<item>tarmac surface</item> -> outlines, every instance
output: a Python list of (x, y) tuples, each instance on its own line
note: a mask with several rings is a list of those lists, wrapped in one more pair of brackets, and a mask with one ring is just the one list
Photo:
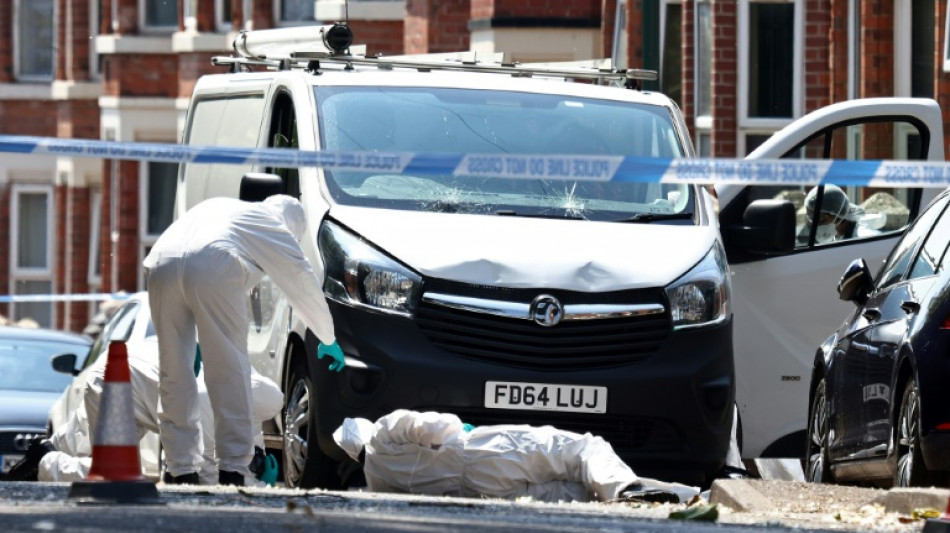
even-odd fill
[(385, 494), (354, 491), (339, 492), (279, 488), (191, 487), (156, 485), (159, 504), (115, 505), (70, 501), (70, 483), (0, 482), (0, 523), (6, 531), (198, 531), (202, 533), (255, 531), (358, 532), (364, 531), (411, 532), (445, 531), (475, 533), (494, 531), (634, 532), (705, 531), (850, 531), (919, 532), (925, 527), (924, 512), (937, 516), (945, 511), (950, 493), (947, 489), (908, 489), (886, 490), (780, 481), (748, 480), (717, 480), (709, 494), (709, 504), (716, 504), (717, 522), (672, 520), (669, 513), (686, 509), (686, 504), (608, 503), (552, 503)]

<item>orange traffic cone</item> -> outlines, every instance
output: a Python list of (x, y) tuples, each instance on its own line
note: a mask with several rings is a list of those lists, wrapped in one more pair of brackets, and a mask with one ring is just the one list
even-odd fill
[(110, 343), (105, 369), (103, 388), (100, 400), (99, 417), (95, 428), (91, 467), (86, 481), (72, 482), (68, 499), (83, 503), (161, 503), (155, 483), (142, 477), (139, 456), (138, 439), (133, 410), (133, 404), (127, 348), (124, 342), (114, 341)]

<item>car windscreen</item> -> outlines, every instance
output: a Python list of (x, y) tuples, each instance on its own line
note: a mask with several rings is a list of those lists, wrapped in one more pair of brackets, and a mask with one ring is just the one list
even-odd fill
[(51, 365), (51, 358), (57, 354), (70, 353), (80, 356), (84, 355), (88, 349), (88, 345), (39, 340), (9, 339), (0, 339), (0, 389), (10, 390), (59, 392), (65, 389), (72, 379), (71, 375), (55, 371)]
[[(318, 108), (320, 146), (327, 151), (357, 151), (472, 154), (598, 155), (673, 158), (685, 156), (669, 110), (663, 106), (559, 95), (465, 89), (398, 87), (314, 87)], [(524, 216), (545, 216), (630, 221), (645, 213), (653, 220), (688, 219), (693, 210), (692, 189), (685, 185), (544, 179), (526, 179), (340, 170), (326, 170), (327, 185), (335, 201), (341, 204), (412, 210)]]

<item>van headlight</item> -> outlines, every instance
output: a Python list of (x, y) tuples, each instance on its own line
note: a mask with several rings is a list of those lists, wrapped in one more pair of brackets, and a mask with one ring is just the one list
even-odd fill
[(325, 269), (324, 291), (327, 297), (348, 305), (356, 305), (384, 312), (410, 316), (414, 310), (421, 287), (421, 277), (338, 225), (329, 221), (324, 221), (319, 232), (318, 243)]
[(693, 327), (704, 326), (725, 321), (731, 313), (730, 302), (729, 303), (731, 290), (724, 250), (721, 243), (717, 242), (700, 262), (686, 274), (666, 288), (670, 304), (673, 330)]

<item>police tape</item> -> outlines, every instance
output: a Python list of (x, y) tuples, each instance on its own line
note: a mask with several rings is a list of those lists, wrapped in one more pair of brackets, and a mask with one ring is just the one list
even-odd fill
[(281, 148), (253, 148), (196, 146), (162, 143), (138, 143), (22, 136), (0, 136), (0, 152), (37, 155), (178, 163), (256, 165), (293, 168), (306, 167), (421, 176), (433, 175), (484, 178), (533, 179), (654, 183), (730, 183), (768, 185), (816, 185), (824, 183), (878, 187), (950, 187), (950, 163), (925, 161), (863, 161), (796, 159), (762, 159), (752, 160), (544, 154), (475, 154), (345, 151), (311, 151)]
[(87, 294), (30, 294), (8, 295), (0, 295), (0, 303), (34, 303), (57, 302), (96, 301), (123, 300), (130, 298), (130, 294), (126, 293), (89, 293)]

